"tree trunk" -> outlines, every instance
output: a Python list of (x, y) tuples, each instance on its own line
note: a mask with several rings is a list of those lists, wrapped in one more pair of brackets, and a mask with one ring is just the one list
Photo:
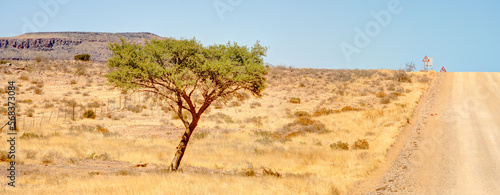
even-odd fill
[(199, 119), (197, 118), (193, 118), (193, 120), (188, 128), (186, 128), (186, 130), (183, 135), (179, 144), (177, 147), (177, 150), (171, 163), (170, 167), (170, 171), (177, 171), (185, 151), (190, 138), (193, 132), (197, 125), (197, 123)]

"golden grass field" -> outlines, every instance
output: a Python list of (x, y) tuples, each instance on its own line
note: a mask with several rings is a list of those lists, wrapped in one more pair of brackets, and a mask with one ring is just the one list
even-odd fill
[[(435, 72), (415, 72), (403, 74), (393, 70), (355, 70), (299, 69), (280, 67), (270, 67), (267, 85), (262, 98), (257, 99), (245, 93), (227, 102), (215, 102), (203, 116), (191, 139), (181, 164), (181, 171), (173, 173), (166, 171), (183, 131), (182, 125), (165, 106), (162, 100), (139, 92), (125, 94), (109, 84), (103, 75), (109, 71), (105, 63), (89, 63), (70, 61), (30, 62), (14, 62), (15, 66), (23, 69), (2, 68), (0, 86), (6, 86), (9, 80), (15, 80), (17, 85), (18, 113), (17, 171), (16, 188), (7, 187), (6, 171), (9, 162), (4, 157), (0, 163), (2, 176), (0, 194), (61, 194), (72, 193), (127, 194), (345, 194), (354, 182), (365, 178), (384, 162), (385, 155), (412, 114), (421, 96), (435, 76)], [(3, 126), (7, 121), (5, 110), (7, 95), (2, 92), (0, 102), (3, 106), (0, 121)], [(89, 109), (95, 110), (97, 117), (93, 119), (82, 118), (82, 112)], [(68, 106), (73, 99), (76, 104), (76, 119), (71, 121), (72, 107)], [(9, 144), (1, 140), (0, 150), (4, 156)], [(5, 128), (0, 139), (7, 140)], [(147, 163), (146, 167), (136, 167), (140, 163)], [(127, 94), (127, 103), (123, 102)]]

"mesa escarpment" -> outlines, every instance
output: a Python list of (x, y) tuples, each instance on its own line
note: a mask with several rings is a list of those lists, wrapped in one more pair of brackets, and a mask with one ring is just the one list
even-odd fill
[(111, 51), (107, 48), (108, 43), (120, 41), (120, 36), (129, 42), (138, 43), (144, 43), (146, 40), (157, 39), (163, 38), (151, 33), (107, 33), (85, 32), (43, 32), (39, 33), (27, 33), (19, 36), (0, 38), (0, 59), (11, 60), (32, 60), (36, 58), (42, 58), (60, 60), (72, 59), (74, 55), (81, 54), (90, 54), (93, 61), (106, 61), (111, 55)]

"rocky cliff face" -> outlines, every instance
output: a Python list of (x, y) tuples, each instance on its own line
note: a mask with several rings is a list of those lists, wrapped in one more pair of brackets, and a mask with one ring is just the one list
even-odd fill
[(120, 41), (120, 36), (129, 42), (142, 44), (147, 40), (157, 39), (161, 39), (163, 38), (151, 33), (105, 33), (83, 32), (55, 32), (53, 33), (29, 33), (14, 37), (0, 38), (0, 59), (17, 60), (32, 60), (36, 58), (42, 58), (60, 60), (73, 59), (73, 56), (79, 54), (90, 54), (93, 61), (106, 61), (111, 55), (111, 51), (107, 48), (108, 43), (113, 42)]
[(14, 39), (0, 39), (0, 49), (7, 49), (11, 48), (18, 49), (31, 49), (48, 50), (52, 50), (54, 47), (59, 46), (76, 46), (82, 43), (82, 41), (80, 40), (73, 40), (65, 38), (37, 38), (33, 39), (29, 38), (22, 39), (16, 38), (12, 38)]

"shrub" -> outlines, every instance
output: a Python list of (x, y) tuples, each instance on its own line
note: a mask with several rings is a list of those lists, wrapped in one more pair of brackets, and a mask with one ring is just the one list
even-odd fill
[(22, 74), (19, 79), (23, 80), (28, 81), (29, 79), (28, 75), (24, 74)]
[(26, 112), (26, 114), (25, 112), (26, 116), (31, 117), (33, 117), (35, 110), (33, 108), (29, 108)]
[(411, 63), (406, 63), (405, 69), (407, 72), (411, 72), (415, 70), (416, 69), (415, 64), (414, 62), (409, 62)]
[(331, 109), (323, 108), (321, 108), (319, 109), (315, 111), (314, 110), (313, 116), (318, 117), (316, 116), (328, 115), (333, 113), (335, 112)]
[(301, 102), (300, 98), (296, 97), (291, 97), (289, 100), (290, 104), (291, 103), (299, 104)]
[(210, 132), (208, 131), (199, 131), (201, 132), (197, 132), (192, 136), (196, 139), (202, 139), (208, 136), (209, 134), (210, 136)]
[(379, 92), (378, 92), (374, 95), (378, 98), (384, 98), (388, 96), (385, 92), (381, 91)]
[(43, 93), (43, 90), (41, 88), (37, 87), (34, 88), (35, 94), (40, 95), (44, 94)]
[(32, 132), (28, 133), (22, 133), (24, 134), (19, 137), (21, 139), (25, 139), (40, 138), (46, 138), (45, 136), (34, 133), (30, 133)]
[(411, 76), (406, 73), (407, 72), (403, 70), (399, 70), (397, 71), (396, 71), (393, 78), (395, 81), (402, 82), (410, 82), (411, 84)]
[(93, 152), (87, 156), (88, 159), (92, 159), (95, 160), (99, 159), (105, 161), (109, 160), (110, 158), (109, 154), (107, 153), (99, 154), (101, 155), (97, 155), (95, 154), (97, 153)]
[(21, 100), (17, 102), (22, 103), (32, 104), (33, 102), (33, 100), (32, 99), (28, 99), (26, 100)]
[(306, 133), (326, 133), (330, 131), (328, 130), (327, 130), (325, 125), (319, 121), (314, 120), (307, 116), (303, 116), (298, 118), (292, 123), (289, 123), (285, 125), (280, 129), (278, 131), (276, 136), (280, 137), (285, 140), (294, 136), (300, 135)]
[(0, 151), (0, 162), (9, 162), (11, 161), (9, 157), (8, 158), (9, 153), (5, 151)]
[(0, 60), (0, 64), (7, 64), (9, 62), (5, 60)]
[(261, 103), (257, 102), (252, 102), (250, 105), (251, 108), (261, 107)]
[(86, 61), (90, 61), (91, 57), (91, 55), (87, 54), (77, 54), (79, 55), (75, 55), (74, 58), (75, 60)]
[(342, 142), (343, 141), (338, 141), (337, 143), (333, 143), (329, 146), (333, 149), (340, 150), (349, 150), (349, 148), (348, 143)]
[(389, 97), (385, 97), (381, 99), (380, 102), (382, 104), (389, 104), (390, 102), (390, 98)]
[(6, 107), (0, 107), (0, 114), (4, 115), (7, 114), (8, 110)]
[(55, 106), (53, 105), (55, 104), (49, 102), (45, 103), (43, 107), (46, 108), (50, 108)]
[(253, 168), (251, 167), (248, 168), (243, 171), (243, 174), (246, 176), (250, 176), (248, 177), (252, 176), (255, 176), (256, 174)]
[(134, 105), (136, 106), (132, 105), (127, 105), (126, 109), (133, 112), (138, 113), (142, 112), (143, 106), (139, 105)]
[(263, 171), (263, 175), (267, 175), (271, 176), (280, 177), (283, 175), (279, 173), (280, 172), (274, 171), (271, 169), (265, 169), (264, 167)]
[(242, 104), (238, 101), (234, 101), (230, 102), (229, 106), (232, 107), (242, 106), (240, 105)]
[(296, 111), (294, 114), (294, 116), (298, 117), (311, 116), (307, 111)]
[(83, 115), (84, 119), (85, 118), (95, 119), (96, 117), (96, 116), (95, 112), (91, 109), (87, 110), (86, 110)]
[(110, 131), (106, 128), (105, 127), (100, 125), (96, 125), (96, 129), (95, 131), (99, 133), (106, 134), (104, 135), (110, 134)]
[(357, 142), (356, 140), (352, 146), (353, 149), (356, 150), (364, 150), (369, 149), (369, 144), (367, 140), (365, 139), (358, 139)]
[(257, 126), (262, 126), (263, 124), (262, 120), (266, 117), (259, 116), (257, 117), (258, 116), (253, 116), (253, 117), (245, 119), (245, 122), (248, 123), (252, 123), (256, 125)]
[(73, 80), (70, 81), (71, 86), (72, 85), (77, 84), (77, 81), (73, 79)]

